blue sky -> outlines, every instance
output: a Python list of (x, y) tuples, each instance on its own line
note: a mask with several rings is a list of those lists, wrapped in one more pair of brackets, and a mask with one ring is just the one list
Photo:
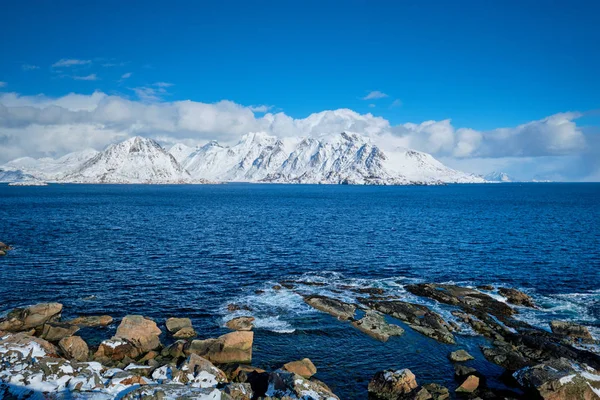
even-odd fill
[[(560, 113), (575, 111), (582, 113), (576, 124), (593, 133), (600, 120), (596, 111), (600, 108), (600, 30), (597, 25), (600, 3), (589, 1), (426, 1), (264, 1), (260, 2), (138, 1), (21, 1), (4, 3), (0, 17), (1, 56), (0, 67), (0, 91), (26, 96), (42, 94), (56, 99), (71, 93), (90, 95), (95, 91), (135, 101), (175, 102), (183, 99), (212, 104), (226, 99), (245, 106), (266, 105), (293, 118), (305, 118), (312, 113), (343, 108), (384, 118), (392, 125), (451, 119), (453, 126), (485, 131), (503, 127), (513, 127)], [(60, 60), (79, 60), (80, 64), (61, 66)]]

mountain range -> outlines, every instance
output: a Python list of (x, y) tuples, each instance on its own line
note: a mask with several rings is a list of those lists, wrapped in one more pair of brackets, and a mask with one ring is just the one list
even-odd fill
[(213, 140), (200, 147), (190, 147), (183, 144), (176, 144), (167, 151), (154, 140), (137, 136), (109, 146), (101, 152), (91, 149), (68, 154), (58, 159), (46, 158), (37, 159), (26, 157), (11, 161), (0, 168), (0, 181), (27, 179), (71, 183), (148, 183), (167, 184), (221, 182), (260, 182), (283, 183), (392, 185), (457, 183), (481, 183), (486, 181), (482, 177), (454, 170), (444, 165), (429, 154), (407, 149), (398, 149), (385, 153), (367, 137), (355, 133), (343, 132), (339, 134), (322, 136), (317, 138), (279, 138), (263, 133), (251, 133), (244, 135), (238, 143), (232, 146), (224, 146)]

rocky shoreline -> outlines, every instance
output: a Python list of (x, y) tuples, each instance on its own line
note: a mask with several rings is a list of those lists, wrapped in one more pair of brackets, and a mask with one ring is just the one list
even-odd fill
[[(0, 398), (27, 398), (43, 392), (43, 398), (83, 398), (159, 399), (176, 398), (221, 399), (339, 399), (328, 386), (314, 377), (318, 368), (307, 358), (286, 363), (271, 372), (251, 366), (254, 337), (252, 316), (238, 316), (225, 323), (231, 332), (215, 338), (196, 339), (199, 335), (188, 318), (168, 318), (159, 322), (140, 315), (128, 315), (120, 319), (115, 335), (103, 339), (98, 346), (89, 346), (77, 333), (83, 327), (100, 330), (116, 321), (109, 315), (84, 316), (65, 321), (60, 317), (64, 307), (58, 303), (43, 303), (24, 308), (14, 309), (0, 320)], [(454, 367), (457, 388), (449, 389), (435, 382), (423, 382), (405, 366), (390, 365), (392, 369), (376, 373), (368, 384), (369, 399), (412, 399), (416, 400), (461, 398), (470, 399), (600, 399), (600, 356), (581, 345), (598, 343), (585, 327), (564, 321), (551, 321), (549, 332), (515, 319), (518, 312), (513, 306), (536, 307), (534, 301), (524, 293), (512, 288), (496, 288), (507, 298), (507, 303), (495, 299), (484, 292), (495, 288), (485, 286), (481, 290), (452, 285), (428, 283), (407, 285), (405, 289), (411, 293), (452, 307), (452, 313), (485, 339), (480, 351), (487, 360), (503, 368), (508, 390), (487, 386), (488, 377), (465, 363), (474, 358), (462, 348), (448, 353), (448, 360)], [(379, 341), (386, 342), (393, 336), (401, 336), (409, 329), (444, 344), (454, 344), (462, 328), (424, 305), (405, 302), (379, 288), (359, 287), (350, 289), (361, 295), (354, 304), (323, 295), (302, 294), (306, 304), (339, 320)], [(287, 280), (275, 286), (273, 290), (292, 290), (301, 295), (300, 287), (316, 283)], [(172, 345), (160, 343), (163, 330), (172, 337)], [(244, 307), (231, 303), (227, 308), (232, 313)]]

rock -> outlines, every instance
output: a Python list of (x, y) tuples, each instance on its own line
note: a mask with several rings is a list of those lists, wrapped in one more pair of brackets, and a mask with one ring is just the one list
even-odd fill
[(451, 331), (453, 328), (438, 314), (423, 305), (416, 304), (399, 301), (375, 301), (368, 299), (359, 299), (362, 303), (378, 311), (398, 319), (406, 323), (413, 329), (425, 335), (435, 339), (443, 343), (454, 344), (455, 340)]
[(139, 315), (129, 315), (124, 317), (116, 331), (115, 339), (125, 339), (130, 342), (143, 353), (156, 349), (160, 346), (159, 336), (162, 332), (153, 320)]
[(226, 385), (222, 392), (229, 396), (233, 400), (249, 400), (253, 399), (253, 393), (252, 386), (248, 383), (233, 383)]
[(465, 378), (465, 377), (469, 375), (478, 374), (477, 370), (473, 368), (463, 365), (459, 364), (455, 364), (454, 367), (455, 373), (455, 377), (457, 380), (461, 380)]
[(191, 338), (197, 336), (197, 334), (195, 330), (191, 327), (184, 327), (173, 334), (173, 337), (177, 339), (182, 339)]
[(127, 357), (134, 359), (140, 355), (139, 350), (129, 342), (121, 339), (112, 339), (101, 342), (97, 350), (94, 355), (95, 359), (101, 360), (106, 359), (114, 361), (120, 361)]
[(80, 316), (67, 322), (68, 323), (74, 325), (89, 327), (104, 327), (109, 325), (113, 322), (113, 318), (108, 315), (101, 315), (99, 316)]
[(482, 290), (491, 291), (495, 289), (493, 285), (485, 284), (487, 285), (481, 285), (477, 286), (477, 289)]
[(214, 363), (222, 364), (231, 363), (250, 363), (252, 358), (253, 331), (236, 331), (221, 336), (217, 339), (195, 340), (191, 341), (185, 349), (185, 354), (196, 354), (205, 358)]
[(26, 331), (34, 328), (41, 327), (44, 323), (59, 320), (63, 305), (59, 303), (41, 303), (25, 308), (17, 308), (8, 313), (6, 317), (0, 319), (0, 330), (4, 331), (13, 332)]
[(256, 375), (264, 375), (265, 389), (266, 391), (266, 383), (268, 379), (268, 375), (265, 370), (248, 365), (240, 364), (229, 364), (224, 367), (224, 371), (230, 381), (244, 383), (253, 381)]
[(78, 361), (86, 361), (89, 356), (89, 349), (87, 344), (81, 337), (77, 336), (69, 336), (71, 337), (66, 337), (60, 340), (58, 344), (62, 352), (68, 359), (72, 359)]
[(456, 390), (457, 393), (473, 393), (479, 386), (479, 377), (478, 377), (474, 375), (469, 375), (466, 379)]
[(445, 387), (441, 385), (434, 383), (424, 384), (423, 386), (428, 392), (433, 400), (445, 400), (450, 398), (450, 394), (448, 389)]
[(306, 358), (298, 361), (293, 361), (287, 363), (281, 368), (289, 372), (291, 372), (301, 376), (306, 379), (311, 378), (317, 371), (317, 369), (310, 359)]
[(472, 360), (475, 358), (466, 351), (461, 349), (450, 353), (449, 357), (451, 361), (456, 362), (462, 362)]
[(138, 361), (141, 363), (146, 363), (151, 360), (154, 360), (158, 355), (159, 357), (159, 353), (155, 351), (151, 351), (147, 353)]
[[(245, 305), (239, 305), (234, 303), (230, 303), (229, 305), (228, 303), (227, 309), (229, 312), (233, 312), (241, 310), (250, 311), (252, 311), (253, 310), (249, 307)], [(264, 291), (261, 291), (261, 293), (264, 293)]]
[(402, 328), (396, 325), (388, 324), (381, 313), (369, 309), (365, 314), (365, 316), (359, 320), (352, 322), (352, 325), (358, 329), (374, 338), (384, 342), (388, 340), (390, 336), (400, 336), (405, 332)]
[(368, 385), (368, 389), (369, 395), (375, 399), (384, 400), (396, 400), (402, 395), (409, 393), (418, 386), (416, 380), (415, 375), (408, 369), (403, 369), (395, 371), (391, 370), (377, 372)]
[(500, 294), (506, 297), (508, 302), (512, 304), (525, 306), (533, 308), (537, 308), (532, 298), (528, 295), (523, 292), (513, 288), (499, 288), (498, 291)]
[(318, 310), (325, 312), (339, 319), (344, 320), (353, 319), (355, 314), (356, 306), (339, 300), (319, 295), (312, 295), (304, 297), (304, 300), (307, 304)]
[(220, 383), (224, 383), (228, 381), (226, 374), (221, 370), (213, 365), (211, 362), (204, 358), (195, 354), (191, 354), (182, 365), (180, 369), (182, 373), (190, 374), (189, 379), (190, 382), (195, 382), (203, 386), (208, 384), (212, 384), (216, 385)]
[(144, 377), (148, 377), (151, 375), (152, 369), (150, 366), (135, 364), (137, 363), (129, 362), (125, 368), (125, 371), (135, 375)]
[(274, 285), (272, 288), (273, 290), (278, 291), (282, 289), (282, 286), (278, 285)]
[(118, 393), (123, 391), (131, 386), (136, 385), (146, 385), (152, 382), (150, 379), (137, 375), (128, 371), (119, 371), (111, 377), (109, 381), (106, 384), (107, 389), (111, 392)]
[(4, 243), (2, 242), (0, 242), (0, 250), (5, 250), (3, 251), (10, 250), (10, 247)]
[(530, 365), (530, 361), (526, 358), (515, 348), (509, 344), (500, 342), (496, 342), (497, 346), (493, 348), (486, 347), (482, 347), (482, 352), (485, 358), (489, 361), (501, 366), (509, 371), (515, 371)]
[(183, 340), (178, 340), (162, 350), (161, 355), (164, 357), (170, 357), (174, 359), (178, 359), (178, 358), (186, 356), (185, 352), (185, 348), (188, 346), (188, 342)]
[(265, 395), (255, 390), (255, 397), (260, 398), (265, 397), (275, 399), (300, 399), (323, 400), (339, 400), (338, 396), (332, 393), (330, 389), (320, 382), (316, 380), (307, 380), (300, 376), (283, 370), (278, 370), (269, 374), (267, 389)]
[(175, 333), (184, 328), (193, 328), (192, 321), (188, 318), (168, 318), (165, 323), (167, 330), (171, 333)]
[(62, 323), (52, 322), (48, 322), (43, 325), (43, 329), (40, 337), (51, 342), (58, 342), (62, 339), (71, 336), (79, 330), (78, 326)]
[(226, 323), (227, 327), (232, 330), (243, 331), (249, 331), (253, 329), (253, 321), (256, 319), (253, 317), (240, 316), (242, 317), (234, 318)]
[(588, 329), (584, 326), (579, 325), (574, 323), (554, 320), (555, 321), (551, 321), (550, 326), (553, 333), (559, 336), (569, 338), (578, 341), (586, 342), (591, 343), (595, 341)]
[(587, 399), (596, 399), (600, 398), (600, 372), (584, 364), (578, 364), (566, 359), (556, 359), (517, 371), (513, 376), (524, 387), (541, 398), (547, 400), (564, 400)]
[(2, 348), (9, 350), (14, 349), (28, 349), (22, 352), (28, 355), (30, 351), (33, 351), (33, 355), (42, 355), (57, 356), (58, 352), (57, 348), (49, 342), (43, 339), (35, 337), (23, 332), (7, 334), (6, 336), (0, 336), (0, 352)]

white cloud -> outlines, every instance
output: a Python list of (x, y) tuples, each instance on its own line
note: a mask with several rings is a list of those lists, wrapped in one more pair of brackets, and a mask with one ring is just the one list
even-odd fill
[(7, 82), (1, 81), (0, 82), (0, 88), (6, 87), (8, 85)]
[(430, 153), (453, 166), (481, 173), (508, 168), (512, 175), (519, 176), (519, 172), (540, 176), (561, 176), (571, 179), (593, 178), (600, 170), (600, 156), (600, 140), (592, 140), (596, 135), (590, 134), (575, 124), (580, 113), (561, 113), (514, 127), (482, 131), (466, 128), (455, 128), (449, 120), (408, 123), (392, 126), (385, 118), (344, 109), (315, 113), (303, 118), (293, 118), (283, 112), (271, 113), (262, 106), (245, 106), (226, 100), (211, 104), (192, 101), (162, 102), (161, 97), (167, 94), (165, 87), (152, 86), (132, 88), (141, 101), (136, 101), (99, 92), (90, 95), (72, 94), (57, 98), (42, 96), (21, 96), (15, 93), (0, 93), (0, 163), (19, 156), (59, 155), (92, 146), (99, 149), (112, 142), (134, 135), (150, 136), (170, 145), (182, 140), (189, 144), (202, 144), (208, 140), (216, 139), (226, 144), (234, 143), (244, 133), (262, 131), (282, 137), (313, 136), (344, 131), (356, 132), (369, 136), (385, 150), (401, 147), (413, 148)]
[(132, 72), (128, 72), (124, 74), (121, 77), (121, 79), (127, 79), (131, 77), (132, 76)]
[(157, 82), (153, 84), (153, 86), (162, 87), (160, 88), (165, 88), (170, 87), (175, 85), (173, 83), (165, 82)]
[(369, 93), (364, 97), (361, 99), (366, 100), (379, 99), (388, 97), (388, 95), (380, 91), (372, 91)]
[(376, 105), (372, 103), (368, 105), (370, 108), (375, 108), (376, 106)]
[(30, 64), (23, 64), (22, 67), (23, 70), (26, 71), (36, 70), (40, 68), (39, 66)]
[(390, 108), (399, 107), (401, 107), (403, 104), (401, 100), (400, 99), (396, 99), (391, 103)]
[(96, 74), (88, 74), (90, 75), (82, 76), (73, 76), (73, 79), (78, 80), (91, 81), (95, 81), (99, 79)]
[(61, 59), (52, 65), (52, 67), (56, 68), (61, 67), (70, 67), (78, 65), (84, 65), (91, 64), (91, 60), (70, 59)]

